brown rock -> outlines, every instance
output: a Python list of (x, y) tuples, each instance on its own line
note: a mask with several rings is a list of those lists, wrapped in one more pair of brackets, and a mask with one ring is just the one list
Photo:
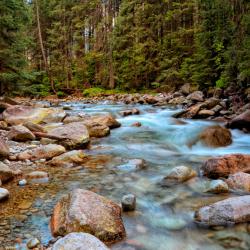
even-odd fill
[(43, 145), (37, 148), (30, 150), (25, 151), (19, 154), (18, 155), (18, 159), (21, 160), (33, 160), (33, 161), (41, 159), (47, 159), (47, 160), (62, 154), (66, 152), (65, 148), (63, 146), (54, 144), (49, 144), (47, 145)]
[(46, 132), (45, 130), (41, 125), (32, 123), (33, 122), (26, 122), (22, 125), (24, 126), (30, 130), (30, 131), (35, 132)]
[(207, 146), (212, 147), (222, 147), (230, 145), (232, 142), (232, 136), (230, 130), (227, 129), (217, 125), (216, 126), (212, 126), (207, 128), (199, 135), (199, 139)]
[(9, 156), (10, 152), (9, 153), (9, 148), (4, 139), (0, 137), (0, 158), (7, 158)]
[(131, 109), (118, 112), (123, 116), (136, 115), (140, 114), (140, 111), (138, 109), (134, 108), (135, 109)]
[(228, 127), (232, 129), (239, 129), (243, 130), (244, 129), (248, 131), (249, 133), (250, 131), (250, 110), (248, 110), (243, 113), (237, 116), (228, 123), (227, 126)]
[(139, 122), (136, 122), (130, 125), (133, 127), (141, 127), (143, 125)]
[(200, 91), (196, 91), (192, 93), (187, 96), (187, 99), (190, 100), (194, 101), (201, 102), (204, 100), (204, 96), (202, 92)]
[(0, 163), (0, 181), (3, 183), (5, 183), (10, 180), (14, 178), (14, 173), (8, 166), (1, 162)]
[(229, 187), (234, 190), (238, 190), (243, 191), (250, 192), (250, 174), (248, 174), (243, 172), (239, 172), (234, 174), (229, 175), (228, 179), (226, 181)]
[(79, 189), (74, 190), (68, 195), (58, 202), (54, 209), (53, 214), (51, 218), (51, 231), (54, 236), (64, 236), (72, 232), (82, 232), (89, 233), (95, 236), (105, 243), (111, 243), (116, 242), (122, 240), (125, 236), (125, 229), (121, 217), (121, 209), (118, 205), (104, 197), (90, 191)]
[(244, 172), (249, 173), (250, 171), (250, 155), (238, 154), (230, 154), (232, 155), (228, 155), (220, 157), (212, 158), (208, 160), (203, 164), (201, 168), (203, 172), (204, 175), (210, 178), (214, 178), (216, 179), (220, 177), (227, 177), (231, 174), (233, 174), (237, 172)]
[(11, 129), (8, 134), (8, 138), (11, 140), (23, 142), (31, 140), (35, 140), (36, 137), (35, 136), (29, 129), (21, 125), (19, 125), (11, 127)]
[(247, 196), (242, 196), (225, 199), (225, 200), (217, 202), (211, 205), (203, 207), (198, 210), (195, 215), (195, 220), (209, 226), (216, 226), (232, 224), (246, 222), (250, 221), (250, 195), (245, 195)]
[(198, 117), (203, 118), (205, 118), (215, 115), (215, 112), (211, 110), (200, 110), (198, 113)]
[(63, 125), (62, 125), (58, 127), (50, 129), (48, 132), (49, 135), (64, 138), (64, 140), (61, 140), (60, 143), (67, 148), (72, 149), (83, 147), (87, 147), (86, 146), (89, 142), (89, 133), (87, 128), (84, 123), (80, 122), (75, 122)]
[(120, 127), (121, 125), (113, 116), (109, 114), (110, 115), (98, 115), (89, 117), (88, 120), (92, 120), (91, 121), (99, 124), (104, 125), (110, 128), (111, 129)]

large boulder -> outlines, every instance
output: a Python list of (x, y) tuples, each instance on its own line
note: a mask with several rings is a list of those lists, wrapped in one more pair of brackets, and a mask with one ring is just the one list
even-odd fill
[(190, 100), (198, 102), (200, 102), (204, 101), (204, 96), (202, 92), (200, 91), (196, 91), (192, 93), (187, 96), (187, 99)]
[(232, 129), (244, 129), (248, 131), (249, 133), (250, 131), (250, 110), (248, 110), (243, 113), (237, 116), (230, 121), (227, 125), (227, 127), (231, 128)]
[(95, 236), (105, 243), (112, 243), (121, 240), (125, 237), (125, 229), (122, 221), (121, 214), (121, 209), (118, 205), (104, 197), (90, 191), (79, 189), (74, 190), (68, 195), (60, 200), (55, 207), (51, 219), (51, 229), (53, 236), (64, 236), (72, 232), (82, 232), (89, 233)]
[(178, 118), (186, 118), (190, 119), (192, 118), (196, 118), (196, 117), (202, 106), (203, 105), (199, 103), (194, 105), (193, 105), (187, 109), (178, 113), (173, 116), (173, 117)]
[(51, 109), (43, 108), (33, 108), (30, 106), (22, 106), (16, 105), (18, 106), (12, 106), (6, 109), (3, 113), (3, 117), (5, 121), (9, 124), (14, 125), (19, 125), (29, 121), (36, 124), (42, 122), (45, 117), (51, 112), (52, 112)]
[(79, 164), (83, 162), (86, 157), (85, 153), (81, 150), (72, 150), (74, 151), (70, 151), (55, 157), (51, 160), (51, 164), (56, 166), (61, 165), (73, 163), (74, 164)]
[(232, 136), (230, 130), (229, 130), (218, 125), (213, 126), (205, 128), (201, 133), (200, 132), (199, 138), (202, 142), (204, 144), (207, 146), (212, 147), (222, 147), (230, 145), (232, 142)]
[(43, 122), (47, 124), (52, 123), (58, 123), (62, 122), (67, 115), (65, 111), (62, 109), (56, 108), (52, 108), (54, 109), (48, 109), (49, 111), (46, 117), (44, 117)]
[(227, 177), (231, 174), (233, 174), (237, 172), (246, 172), (246, 173), (250, 172), (250, 155), (238, 154), (230, 154), (232, 155), (227, 155), (220, 157), (211, 158), (209, 159), (202, 165), (201, 170), (202, 170), (204, 175), (210, 178), (212, 178), (216, 179), (220, 177)]
[(228, 185), (231, 189), (236, 190), (250, 192), (250, 174), (248, 174), (243, 172), (239, 172), (234, 174), (229, 175), (228, 179), (226, 181)]
[(250, 195), (245, 195), (247, 196), (240, 196), (226, 199), (222, 201), (217, 202), (211, 205), (200, 208), (195, 214), (195, 219), (196, 221), (209, 226), (215, 226), (233, 224), (238, 223), (249, 222), (250, 220)]
[(92, 122), (97, 123), (101, 125), (104, 125), (110, 128), (111, 129), (120, 127), (122, 125), (110, 114), (106, 115), (98, 115), (92, 116), (88, 118), (87, 119), (87, 120), (91, 120)]
[(162, 186), (169, 186), (176, 185), (176, 184), (184, 182), (192, 178), (197, 176), (197, 173), (192, 169), (186, 166), (179, 166), (174, 168), (167, 174), (169, 175), (165, 176), (161, 183)]
[(12, 179), (13, 179), (14, 175), (13, 171), (5, 164), (1, 162), (0, 163), (0, 180), (3, 184), (4, 183)]
[(67, 124), (63, 125), (50, 129), (49, 128), (48, 134), (52, 136), (55, 136), (59, 138), (63, 138), (64, 139), (60, 141), (61, 144), (67, 148), (72, 149), (83, 147), (84, 147), (88, 144), (90, 139), (89, 137), (89, 133), (87, 128), (83, 122), (74, 122)]
[(88, 121), (83, 122), (87, 128), (90, 136), (91, 137), (99, 138), (107, 136), (110, 134), (110, 128), (108, 126), (94, 122), (90, 121), (86, 120)]
[(7, 144), (4, 139), (0, 137), (0, 158), (6, 158), (8, 157), (10, 153), (9, 148)]
[(37, 148), (25, 151), (19, 154), (18, 154), (17, 158), (20, 160), (31, 160), (33, 161), (41, 159), (45, 159), (47, 160), (62, 154), (66, 152), (65, 148), (63, 146), (55, 144), (47, 144), (49, 145), (44, 145), (37, 147)]
[(53, 245), (52, 250), (70, 250), (68, 249), (75, 250), (107, 250), (110, 249), (106, 247), (104, 243), (103, 243), (97, 238), (90, 234), (86, 233), (71, 233), (66, 236), (60, 239)]
[(31, 140), (35, 140), (36, 136), (27, 128), (21, 125), (16, 125), (18, 126), (12, 126), (8, 134), (8, 138), (11, 140), (23, 142)]

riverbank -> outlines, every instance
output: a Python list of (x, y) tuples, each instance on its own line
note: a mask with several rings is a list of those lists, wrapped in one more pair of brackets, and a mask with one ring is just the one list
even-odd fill
[[(124, 239), (124, 232), (118, 233), (114, 240), (119, 242), (114, 245), (107, 244), (113, 249), (163, 249), (167, 243), (169, 247), (181, 247), (180, 238), (188, 237), (184, 244), (197, 248), (201, 245), (207, 249), (223, 249), (223, 244), (234, 244), (234, 238), (227, 235), (237, 235), (237, 246), (250, 243), (245, 239), (249, 228), (244, 213), (229, 215), (227, 222), (234, 223), (231, 218), (238, 218), (235, 223), (244, 222), (232, 228), (220, 227), (217, 234), (213, 229), (200, 229), (195, 222), (196, 220), (205, 224), (214, 223), (214, 220), (204, 220), (204, 212), (199, 210), (203, 206), (233, 197), (240, 198), (236, 202), (229, 200), (228, 207), (242, 201), (245, 205), (249, 201), (247, 181), (249, 177), (247, 173), (238, 177), (233, 175), (238, 172), (247, 172), (249, 168), (247, 157), (249, 153), (249, 135), (237, 130), (224, 130), (223, 124), (212, 121), (193, 120), (173, 117), (181, 114), (183, 105), (188, 109), (199, 104), (201, 112), (207, 100), (198, 101), (185, 97), (191, 104), (173, 104), (168, 103), (181, 96), (168, 99), (166, 94), (153, 95), (121, 95), (92, 100), (63, 100), (33, 101), (7, 107), (3, 114), (1, 136), (5, 139), (1, 141), (7, 150), (2, 154), (4, 174), (5, 178), (2, 188), (9, 191), (8, 199), (0, 202), (2, 220), (4, 224), (1, 233), (1, 238), (6, 246), (12, 246), (15, 242), (25, 245), (32, 237), (36, 237), (46, 247), (52, 246), (55, 240), (48, 231), (50, 218), (52, 214), (61, 220), (53, 209), (63, 196), (78, 188), (87, 189), (120, 203), (124, 194), (133, 193), (137, 198), (137, 207), (135, 212), (122, 212), (122, 223), (118, 216), (111, 219), (124, 226), (128, 236)], [(215, 158), (234, 153), (241, 154), (215, 164), (216, 172), (207, 160), (211, 157)], [(224, 178), (223, 183), (212, 181), (215, 171), (218, 175), (217, 166), (222, 166), (221, 174), (215, 179)], [(237, 163), (238, 168), (231, 172), (227, 171), (240, 159), (246, 159), (244, 164)], [(234, 177), (243, 181), (241, 186), (234, 187)], [(219, 135), (225, 132), (224, 140), (217, 140), (216, 133), (219, 129)], [(212, 143), (204, 137), (204, 132), (213, 138)], [(76, 220), (83, 215), (78, 210)], [(217, 226), (225, 225), (217, 220)], [(99, 210), (99, 216), (101, 224), (102, 214)], [(151, 236), (151, 242), (144, 240)], [(98, 231), (93, 231), (94, 235), (98, 236)], [(20, 124), (27, 129), (17, 127)], [(80, 194), (76, 199), (82, 199)], [(67, 232), (71, 231), (67, 226)], [(163, 243), (159, 244), (160, 238)], [(145, 105), (141, 105), (142, 100)]]

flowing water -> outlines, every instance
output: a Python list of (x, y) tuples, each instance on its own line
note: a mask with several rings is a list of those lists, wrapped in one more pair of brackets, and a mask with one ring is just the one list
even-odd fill
[[(42, 168), (52, 176), (47, 183), (35, 183), (22, 188), (15, 187), (16, 196), (23, 200), (32, 201), (20, 209), (13, 209), (12, 215), (1, 224), (10, 232), (5, 243), (11, 246), (16, 238), (29, 238), (33, 236), (40, 238), (45, 245), (52, 239), (49, 228), (49, 220), (53, 207), (60, 198), (75, 188), (80, 188), (92, 190), (110, 198), (119, 203), (122, 196), (128, 193), (134, 193), (137, 198), (137, 212), (122, 214), (128, 237), (123, 241), (112, 246), (111, 249), (130, 250), (174, 250), (185, 249), (189, 250), (208, 249), (250, 249), (250, 242), (246, 224), (228, 228), (202, 228), (193, 222), (194, 212), (200, 207), (228, 197), (231, 195), (214, 195), (205, 193), (208, 183), (207, 179), (198, 177), (188, 182), (169, 188), (163, 188), (158, 184), (171, 168), (181, 165), (185, 165), (193, 168), (198, 172), (201, 165), (208, 157), (233, 153), (250, 153), (250, 136), (236, 130), (232, 131), (233, 137), (233, 144), (229, 146), (215, 149), (206, 147), (196, 140), (198, 135), (205, 127), (215, 124), (214, 122), (197, 120), (176, 120), (171, 116), (179, 110), (168, 107), (163, 108), (148, 106), (138, 106), (141, 111), (140, 115), (124, 117), (120, 117), (118, 111), (137, 106), (128, 106), (121, 104), (112, 105), (107, 103), (101, 103), (97, 105), (67, 102), (60, 105), (71, 107), (70, 114), (87, 113), (94, 114), (113, 113), (123, 125), (119, 128), (112, 130), (111, 135), (105, 138), (92, 140), (90, 149), (85, 152), (92, 157), (82, 166), (71, 168)], [(136, 170), (130, 159), (144, 159), (146, 163), (146, 169)], [(18, 205), (17, 197), (9, 200), (9, 206)], [(133, 122), (141, 122), (143, 127), (132, 127)], [(16, 244), (17, 249), (22, 249), (20, 245)]]

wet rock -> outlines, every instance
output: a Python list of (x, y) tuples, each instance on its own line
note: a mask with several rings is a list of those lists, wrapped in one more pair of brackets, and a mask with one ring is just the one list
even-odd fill
[(208, 189), (207, 192), (218, 194), (221, 193), (227, 193), (229, 192), (229, 188), (227, 184), (227, 183), (222, 180), (215, 180), (211, 181)]
[(131, 194), (126, 194), (128, 195), (124, 195), (122, 198), (122, 201), (121, 202), (123, 211), (134, 211), (136, 208), (136, 199), (135, 195)]
[(8, 190), (4, 188), (0, 188), (0, 202), (8, 198), (9, 196), (9, 191)]
[(134, 108), (135, 109), (131, 109), (118, 112), (121, 113), (119, 114), (123, 116), (136, 115), (140, 114), (140, 111), (138, 109)]
[(130, 125), (133, 127), (141, 127), (143, 125), (139, 122), (136, 122)]
[(33, 122), (26, 122), (22, 125), (24, 126), (30, 130), (30, 131), (35, 132), (46, 132), (45, 130), (41, 125), (32, 123)]
[(204, 175), (210, 178), (216, 179), (220, 177), (227, 177), (230, 175), (228, 174), (233, 174), (237, 172), (250, 172), (250, 155), (238, 154), (233, 154), (229, 155), (226, 155), (221, 157), (217, 157), (209, 159), (202, 165), (201, 170), (202, 170)]
[(208, 206), (203, 207), (198, 210), (195, 215), (195, 219), (196, 221), (209, 226), (216, 226), (232, 224), (246, 222), (250, 221), (250, 195), (245, 195), (247, 196), (242, 196), (230, 198), (220, 201)]
[(243, 129), (249, 132), (250, 132), (250, 110), (248, 110), (243, 113), (237, 116), (233, 119), (227, 124), (227, 127), (233, 129), (239, 129), (243, 130)]
[(49, 176), (47, 172), (41, 171), (34, 171), (32, 172), (27, 174), (26, 177), (29, 179), (37, 179), (48, 178)]
[(205, 118), (215, 115), (215, 112), (211, 110), (209, 110), (203, 109), (205, 110), (200, 110), (198, 113), (198, 117), (201, 118)]
[(27, 246), (30, 250), (31, 249), (38, 247), (40, 244), (40, 242), (37, 238), (33, 238), (29, 240), (28, 239)]
[(14, 172), (5, 164), (1, 162), (0, 163), (0, 179), (2, 183), (4, 183), (14, 178)]
[(90, 191), (79, 189), (74, 190), (68, 195), (59, 201), (55, 207), (51, 219), (51, 231), (54, 236), (64, 236), (69, 233), (74, 232), (87, 232), (92, 234), (104, 242), (109, 243), (115, 242), (121, 240), (125, 237), (125, 229), (122, 221), (121, 214), (121, 209), (118, 205), (104, 197)]
[(250, 192), (250, 174), (248, 174), (243, 172), (239, 172), (234, 174), (229, 175), (228, 179), (226, 181), (228, 185), (231, 189), (236, 190)]
[(96, 123), (107, 126), (108, 127), (111, 129), (120, 127), (122, 125), (110, 114), (106, 115), (98, 115), (89, 117), (88, 120), (89, 120)]
[(218, 125), (216, 125), (214, 126), (208, 127), (205, 129), (203, 131), (199, 136), (199, 138), (202, 142), (204, 144), (207, 146), (212, 147), (224, 147), (230, 145), (232, 142), (232, 136), (230, 130), (229, 130)]
[(196, 91), (192, 93), (187, 96), (187, 99), (190, 100), (200, 102), (204, 101), (204, 96), (202, 92), (200, 91)]
[(90, 234), (86, 233), (71, 233), (66, 236), (60, 239), (53, 245), (52, 250), (70, 250), (68, 249), (75, 250), (106, 250), (110, 249), (108, 248), (97, 238)]
[(196, 118), (197, 115), (201, 108), (202, 104), (198, 103), (199, 104), (196, 104), (183, 111), (180, 112), (174, 115), (173, 117), (178, 118), (188, 118), (186, 119)]
[(18, 154), (18, 159), (21, 160), (31, 160), (33, 161), (41, 159), (45, 159), (47, 160), (62, 154), (66, 152), (65, 148), (63, 146), (55, 144), (49, 144), (47, 145), (43, 145), (34, 149), (28, 150)]
[(8, 157), (10, 153), (9, 148), (7, 144), (4, 139), (0, 137), (0, 158), (6, 158)]
[(130, 171), (139, 170), (145, 168), (146, 165), (145, 160), (141, 159), (130, 159), (127, 163), (117, 166), (117, 169), (125, 171)]
[(35, 140), (36, 137), (35, 136), (29, 129), (21, 125), (19, 125), (11, 127), (11, 129), (8, 134), (8, 138), (11, 140), (23, 142), (31, 140)]
[(53, 165), (57, 165), (57, 166), (66, 164), (71, 163), (79, 164), (83, 162), (86, 157), (85, 153), (81, 150), (73, 150), (75, 151), (70, 151), (53, 158), (50, 163)]
[(180, 166), (173, 168), (163, 180), (162, 179), (161, 185), (164, 186), (169, 186), (176, 185), (176, 184), (184, 182), (192, 178), (197, 176), (197, 173), (192, 169), (188, 167), (184, 166)]
[(79, 122), (76, 122), (67, 124), (54, 128), (50, 129), (48, 133), (50, 135), (59, 137), (64, 138), (64, 139), (60, 141), (61, 144), (67, 148), (72, 149), (78, 148), (81, 147), (86, 147), (89, 141), (89, 133), (87, 128), (84, 123)]
[(153, 216), (152, 220), (152, 224), (158, 227), (165, 228), (168, 230), (175, 231), (181, 230), (187, 226), (187, 222), (184, 219), (173, 216), (171, 217), (164, 217), (158, 218)]
[(64, 124), (66, 124), (74, 122), (83, 122), (85, 120), (84, 117), (76, 116), (67, 116), (63, 121)]

